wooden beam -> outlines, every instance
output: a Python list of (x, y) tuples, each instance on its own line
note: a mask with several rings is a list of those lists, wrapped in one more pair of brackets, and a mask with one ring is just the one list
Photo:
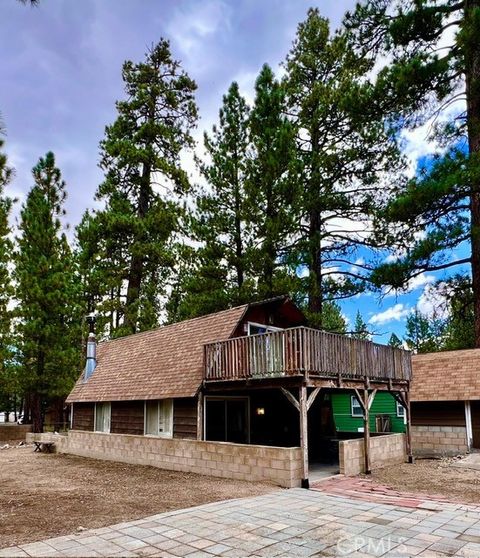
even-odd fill
[(291, 392), (286, 389), (280, 386), (280, 390), (295, 408), (300, 411), (300, 407), (299, 403), (295, 397), (293, 396)]
[(360, 394), (359, 390), (355, 388), (354, 390), (356, 395), (356, 397), (365, 415), (365, 404), (363, 398)]
[(368, 389), (365, 387), (363, 394), (364, 421), (364, 443), (365, 465), (365, 473), (370, 475), (371, 471), (370, 448), (370, 433), (369, 414), (370, 406)]
[(204, 410), (203, 412), (204, 407), (203, 402), (204, 404), (204, 397), (202, 391), (199, 391), (197, 398), (197, 440), (203, 440), (204, 436), (203, 430), (204, 422)]
[(406, 427), (406, 447), (408, 462), (413, 463), (414, 461), (412, 449), (411, 432), (411, 410), (409, 390), (404, 393), (405, 404), (406, 422), (407, 422)]
[(313, 391), (309, 396), (307, 402), (307, 409), (308, 411), (314, 402), (321, 389), (321, 388), (318, 387), (313, 390)]
[(306, 386), (302, 386), (299, 388), (300, 432), (300, 442), (302, 450), (303, 466), (302, 488), (309, 488), (308, 453), (308, 420), (307, 397), (307, 390)]
[(368, 410), (370, 410), (375, 396), (377, 392), (377, 388), (376, 390), (375, 388), (369, 396), (368, 403)]

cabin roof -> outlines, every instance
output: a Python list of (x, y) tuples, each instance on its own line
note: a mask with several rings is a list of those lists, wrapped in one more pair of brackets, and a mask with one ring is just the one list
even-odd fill
[(412, 356), (413, 379), (411, 386), (410, 397), (412, 401), (445, 401), (468, 400), (480, 400), (480, 349), (461, 350), (421, 354)]
[(239, 306), (234, 308), (160, 327), (151, 331), (139, 333), (100, 343), (97, 348), (97, 366), (86, 383), (82, 374), (67, 399), (67, 403), (101, 401), (141, 400), (186, 397), (195, 396), (204, 378), (204, 344), (227, 339), (233, 336), (248, 310), (263, 305), (278, 309), (283, 309), (297, 320), (304, 319), (303, 315), (286, 296)]

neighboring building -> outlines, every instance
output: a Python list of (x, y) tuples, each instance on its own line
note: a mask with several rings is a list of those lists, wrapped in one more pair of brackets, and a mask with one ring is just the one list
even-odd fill
[[(372, 403), (370, 410), (370, 431), (374, 433), (405, 432), (406, 428), (406, 416), (405, 409), (402, 404), (398, 401), (388, 392), (377, 392)], [(336, 433), (359, 433), (363, 432), (363, 409), (354, 392), (348, 393), (334, 393), (331, 395), (333, 416)]]
[(480, 449), (480, 349), (463, 350), (422, 354), (412, 356), (413, 376), (411, 391), (412, 438), (414, 452), (418, 455), (448, 455), (464, 453), (473, 448)]
[[(94, 334), (90, 333), (86, 368), (66, 401), (72, 405), (72, 427), (68, 439), (68, 453), (157, 465), (166, 468), (240, 478), (274, 480), (285, 486), (308, 485), (309, 461), (330, 459), (332, 447), (331, 395), (340, 391), (356, 389), (364, 415), (364, 447), (353, 452), (355, 461), (363, 460), (364, 468), (370, 471), (369, 412), (376, 393), (390, 391), (407, 403), (411, 369), (410, 352), (307, 328), (303, 314), (286, 296), (262, 302), (249, 304), (99, 344), (96, 352)], [(375, 451), (391, 460), (404, 459), (404, 444), (396, 438), (384, 452), (379, 442), (375, 443)]]

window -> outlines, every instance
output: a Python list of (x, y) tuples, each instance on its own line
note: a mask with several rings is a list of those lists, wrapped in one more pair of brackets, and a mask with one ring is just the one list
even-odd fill
[(351, 415), (354, 417), (363, 417), (363, 411), (362, 407), (360, 403), (355, 395), (351, 395)]
[(148, 435), (164, 437), (172, 437), (173, 433), (173, 399), (164, 399), (166, 400), (154, 401), (146, 401), (145, 406), (145, 434)]
[(271, 326), (264, 324), (260, 324), (252, 322), (248, 322), (248, 335), (263, 334), (261, 333), (280, 331), (283, 329), (277, 327)]
[(95, 403), (95, 432), (103, 432), (110, 433), (111, 415), (111, 403)]
[(405, 408), (398, 402), (396, 402), (396, 411), (397, 417), (405, 418)]

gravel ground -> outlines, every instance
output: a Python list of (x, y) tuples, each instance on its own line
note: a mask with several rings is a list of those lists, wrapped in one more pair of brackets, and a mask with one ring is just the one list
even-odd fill
[(415, 464), (405, 464), (374, 471), (371, 476), (372, 479), (402, 491), (433, 496), (442, 496), (450, 500), (468, 503), (480, 504), (480, 471), (468, 469), (461, 469), (451, 465), (457, 460), (449, 458), (436, 460), (430, 459), (416, 460)]
[(268, 484), (228, 480), (186, 473), (167, 471), (152, 467), (131, 465), (64, 455), (34, 453), (32, 445), (0, 450), (0, 548), (11, 546), (75, 532), (84, 528), (95, 528), (159, 513), (227, 499), (260, 495), (279, 488)]

